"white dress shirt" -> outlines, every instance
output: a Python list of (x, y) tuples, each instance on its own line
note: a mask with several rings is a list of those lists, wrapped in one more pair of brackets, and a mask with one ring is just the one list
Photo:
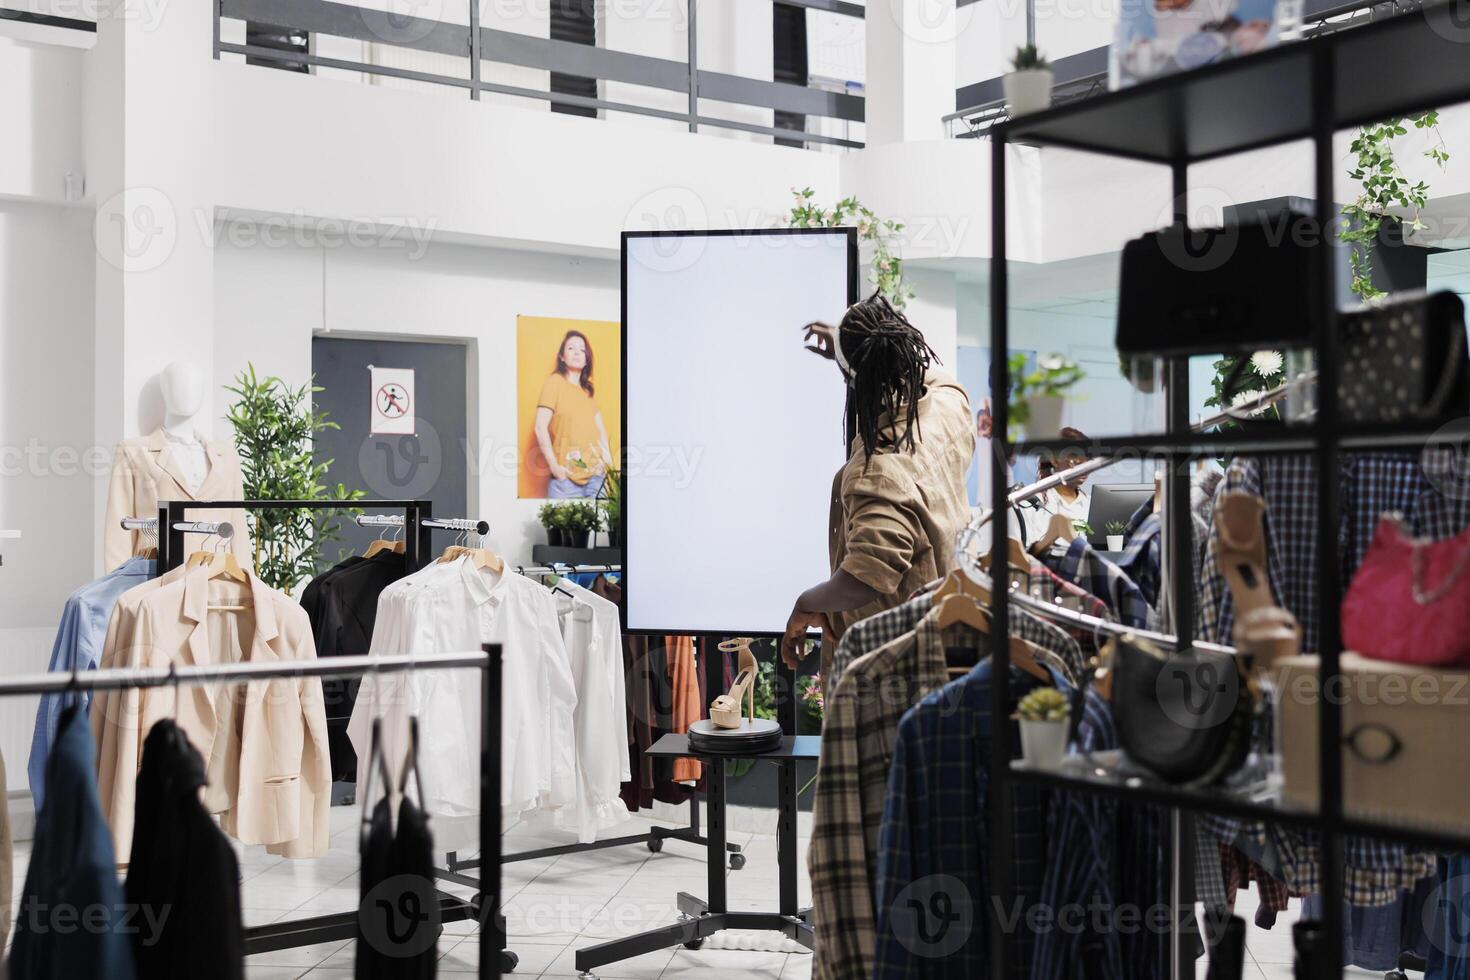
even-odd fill
[[(163, 430), (170, 454), (183, 478), (184, 487), (192, 494), (197, 494), (209, 473), (210, 467), (207, 451), (203, 440), (196, 434), (182, 436)], [(243, 533), (243, 528), (238, 530)]]
[[(429, 566), (387, 587), (380, 596), (371, 654), (477, 651), (486, 642), (502, 644), (503, 660), (499, 732), (502, 756), (502, 814), (513, 818), (536, 807), (552, 809), (574, 803), (577, 793), (574, 714), (578, 698), (554, 600), (548, 590), (517, 575), (480, 570), (468, 557)], [(433, 815), (436, 841), (443, 850), (465, 849), (478, 840), (481, 676), (478, 670), (435, 670), (365, 677), (347, 730), (359, 757), (359, 784), (366, 782), (373, 717), (382, 717), (382, 747), (395, 767), (405, 748), (409, 716), (417, 716), (420, 742), (418, 760), (428, 811)]]

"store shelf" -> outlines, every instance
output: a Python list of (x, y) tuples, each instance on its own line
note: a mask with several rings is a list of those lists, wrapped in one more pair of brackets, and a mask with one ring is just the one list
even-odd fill
[(1332, 91), (1328, 117), (1335, 129), (1462, 101), (1470, 87), (1470, 0), (1454, 0), (1417, 11), (1191, 71), (1156, 79), (1129, 89), (1068, 104), (996, 125), (990, 132), (1010, 142), (1064, 147), (1165, 164), (1196, 162), (1312, 136), (1312, 63), (1320, 54), (1332, 58)]
[[(1246, 431), (1191, 432), (1176, 436), (1161, 433), (1080, 440), (1064, 439), (1026, 440), (1013, 444), (1016, 455), (1079, 453), (1093, 459), (1133, 452), (1140, 456), (1175, 457), (1230, 454), (1239, 455), (1314, 453), (1319, 433), (1315, 426), (1302, 425)], [(1384, 425), (1343, 426), (1336, 441), (1343, 450), (1364, 451), (1418, 450), (1431, 446), (1463, 447), (1470, 442), (1470, 420), (1461, 419), (1428, 427), (1403, 428)]]

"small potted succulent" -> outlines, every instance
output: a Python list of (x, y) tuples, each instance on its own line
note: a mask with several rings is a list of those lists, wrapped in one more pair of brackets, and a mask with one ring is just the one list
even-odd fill
[(1011, 390), (1009, 411), (1010, 417), (1023, 430), (1028, 441), (1055, 438), (1060, 435), (1063, 410), (1067, 392), (1085, 376), (1079, 366), (1056, 353), (1039, 356), (1036, 369), (1028, 372), (1025, 353), (1013, 353), (1009, 359)]
[(1012, 117), (1044, 110), (1050, 106), (1054, 76), (1048, 61), (1038, 50), (1034, 44), (1028, 44), (1017, 48), (1012, 60), (1013, 70), (1002, 77), (1003, 91)]
[(576, 501), (563, 504), (562, 508), (566, 514), (565, 547), (584, 549), (592, 546), (592, 536), (602, 528), (603, 524), (601, 510), (594, 501)]
[(1029, 768), (1049, 770), (1058, 768), (1065, 754), (1068, 738), (1070, 709), (1066, 696), (1056, 688), (1040, 687), (1023, 696), (1018, 706), (1023, 760)]
[(1127, 526), (1123, 521), (1108, 521), (1106, 525), (1106, 534), (1107, 550), (1116, 552), (1124, 550), (1124, 534)]

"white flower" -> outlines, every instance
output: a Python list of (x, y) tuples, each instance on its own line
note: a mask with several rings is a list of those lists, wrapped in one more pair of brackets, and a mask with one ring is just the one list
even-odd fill
[(1066, 366), (1066, 361), (1060, 354), (1050, 354), (1039, 357), (1037, 362), (1039, 367), (1048, 371), (1056, 371), (1061, 369)]
[[(1239, 393), (1234, 398), (1232, 404), (1232, 408), (1237, 408), (1242, 405), (1259, 398), (1265, 393), (1261, 390), (1257, 389)], [(1250, 411), (1250, 415), (1259, 415), (1263, 413), (1268, 406), (1262, 405)]]
[(1274, 377), (1282, 371), (1284, 360), (1283, 356), (1279, 351), (1269, 350), (1260, 350), (1251, 355), (1250, 362), (1257, 372), (1264, 377)]

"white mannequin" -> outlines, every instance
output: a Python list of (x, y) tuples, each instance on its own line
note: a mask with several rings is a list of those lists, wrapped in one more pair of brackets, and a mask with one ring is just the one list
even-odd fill
[(189, 362), (177, 361), (168, 365), (160, 375), (159, 381), (166, 412), (162, 429), (168, 441), (171, 453), (186, 481), (186, 488), (192, 493), (197, 493), (209, 471), (209, 459), (203, 439), (194, 427), (193, 421), (202, 406), (205, 380), (202, 369)]

